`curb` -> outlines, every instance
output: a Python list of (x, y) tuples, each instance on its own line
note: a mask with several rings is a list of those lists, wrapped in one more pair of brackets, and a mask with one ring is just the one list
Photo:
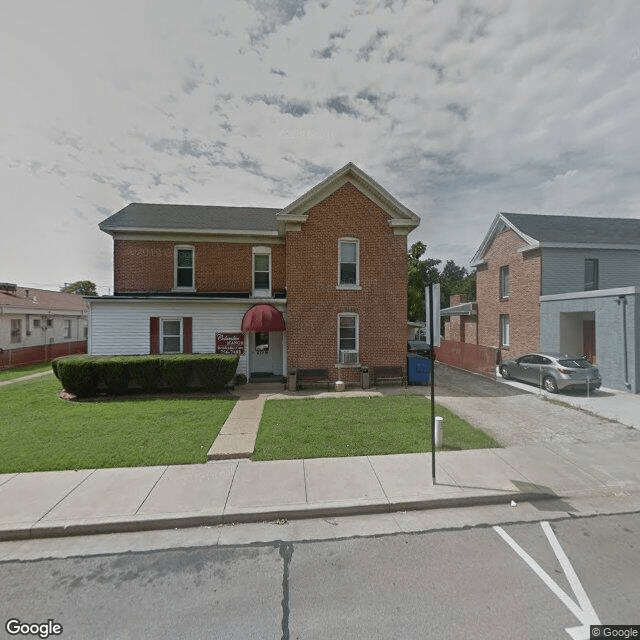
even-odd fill
[(442, 498), (431, 498), (412, 500), (400, 500), (392, 502), (371, 502), (326, 503), (322, 505), (297, 505), (289, 507), (266, 507), (261, 509), (226, 511), (222, 513), (174, 514), (146, 517), (135, 517), (127, 519), (113, 518), (101, 518), (91, 521), (57, 523), (41, 523), (21, 528), (7, 528), (0, 531), (0, 541), (11, 541), (57, 537), (133, 532), (220, 525), (225, 524), (258, 522), (284, 519), (288, 520), (321, 517), (333, 517), (387, 513), (415, 510), (433, 510), (443, 508), (455, 508), (509, 503), (513, 500), (520, 502), (530, 502), (538, 500), (558, 499), (564, 497), (548, 491), (516, 492)]

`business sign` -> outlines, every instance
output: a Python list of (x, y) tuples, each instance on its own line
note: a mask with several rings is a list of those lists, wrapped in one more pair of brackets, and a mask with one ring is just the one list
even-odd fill
[(216, 353), (225, 354), (243, 355), (245, 350), (244, 345), (244, 334), (240, 332), (219, 332), (215, 334), (216, 347), (215, 349)]

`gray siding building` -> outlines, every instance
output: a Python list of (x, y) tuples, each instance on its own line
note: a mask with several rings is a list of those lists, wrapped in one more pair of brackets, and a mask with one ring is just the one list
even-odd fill
[(538, 248), (541, 257), (539, 302), (540, 316), (539, 350), (585, 356), (599, 368), (605, 387), (640, 393), (640, 218), (604, 218), (508, 213), (499, 213), (476, 256), (477, 258), (501, 229), (510, 228), (524, 241), (519, 253)]

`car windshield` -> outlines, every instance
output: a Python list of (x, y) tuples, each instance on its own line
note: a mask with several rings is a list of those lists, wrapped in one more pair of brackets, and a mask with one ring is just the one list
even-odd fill
[(559, 360), (558, 363), (562, 366), (566, 367), (579, 368), (583, 368), (585, 369), (593, 367), (586, 358), (577, 358), (575, 359), (567, 359)]

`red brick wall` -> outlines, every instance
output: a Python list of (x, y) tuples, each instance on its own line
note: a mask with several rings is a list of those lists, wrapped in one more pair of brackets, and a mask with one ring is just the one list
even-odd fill
[[(251, 292), (252, 283), (252, 243), (226, 243), (206, 242), (184, 243), (160, 241), (146, 241), (114, 240), (114, 287), (116, 293), (135, 292), (170, 292), (174, 284), (174, 246), (178, 244), (193, 246), (195, 250), (195, 273), (196, 291), (201, 292)], [(286, 285), (285, 245), (263, 245), (271, 246), (272, 258), (272, 290), (283, 290)]]
[[(340, 312), (358, 312), (360, 363), (370, 366), (383, 365), (406, 366), (407, 308), (407, 273), (406, 236), (395, 236), (388, 224), (388, 215), (348, 182), (327, 198), (310, 209), (307, 221), (299, 232), (287, 231), (287, 339), (289, 367), (328, 368), (332, 379), (355, 381), (360, 377), (356, 368), (337, 368), (337, 317)], [(360, 274), (360, 291), (336, 291), (338, 280), (338, 241), (342, 236), (359, 238)]]
[[(485, 256), (486, 264), (477, 268), (477, 280), (478, 332), (479, 344), (494, 347), (500, 347), (500, 314), (510, 315), (510, 346), (501, 348), (503, 359), (539, 349), (540, 316), (539, 305), (541, 269), (541, 259), (539, 250), (518, 253), (518, 249), (526, 244), (511, 229), (498, 235)], [(509, 265), (509, 299), (500, 300), (500, 267)]]

